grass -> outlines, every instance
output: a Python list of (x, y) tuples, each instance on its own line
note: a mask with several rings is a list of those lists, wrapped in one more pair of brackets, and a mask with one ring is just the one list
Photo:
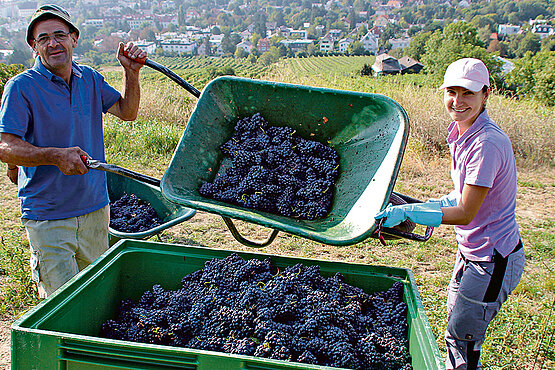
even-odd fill
[[(483, 347), (483, 363), (486, 369), (546, 369), (555, 367), (554, 339), (555, 317), (553, 306), (555, 295), (555, 207), (554, 203), (555, 177), (551, 148), (555, 147), (555, 111), (526, 102), (510, 100), (494, 95), (489, 102), (490, 115), (510, 134), (516, 152), (519, 169), (517, 215), (526, 252), (526, 268), (521, 282), (488, 329), (488, 338)], [(372, 79), (345, 72), (337, 73), (331, 69), (321, 68), (317, 75), (289, 70), (290, 66), (284, 65), (276, 68), (265, 79), (333, 88), (385, 94), (396, 100), (407, 110), (411, 123), (411, 135), (395, 187), (396, 191), (421, 199), (436, 197), (449, 192), (452, 186), (449, 173), (449, 161), (444, 142), (448, 119), (437, 91), (420, 85), (414, 77), (410, 77), (410, 83), (404, 83), (399, 79)], [(281, 233), (273, 244), (263, 249), (264, 253), (408, 268), (413, 271), (429, 322), (441, 353), (445, 355), (443, 336), (446, 325), (446, 287), (449, 280), (456, 249), (452, 227), (443, 226), (436, 229), (431, 239), (424, 243), (402, 240), (391, 242), (385, 247), (372, 238), (349, 247), (331, 247), (294, 236)], [(143, 78), (142, 100), (138, 121), (125, 123), (107, 116), (105, 122), (107, 161), (158, 177), (163, 173), (197, 100), (170, 81)], [(4, 176), (0, 181), (1, 221), (0, 288), (0, 315), (16, 317), (39, 301), (29, 278), (28, 247), (24, 230), (18, 222), (19, 212), (15, 189)], [(231, 250), (252, 250), (235, 242), (219, 217), (198, 211), (191, 220), (166, 230), (152, 240), (190, 245), (200, 245)], [(269, 231), (252, 224), (239, 223), (239, 229), (253, 238), (263, 239)], [(108, 80), (119, 87), (118, 73), (108, 74)]]

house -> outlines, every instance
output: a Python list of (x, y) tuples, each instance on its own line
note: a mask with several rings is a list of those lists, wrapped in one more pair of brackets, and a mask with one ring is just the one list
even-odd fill
[(317, 25), (314, 29), (315, 34), (317, 37), (321, 37), (324, 33), (325, 27), (324, 25)]
[(360, 40), (363, 45), (364, 49), (368, 51), (373, 54), (376, 54), (378, 51), (378, 43), (379, 37), (374, 34), (370, 31), (360, 39)]
[(340, 39), (342, 34), (342, 30), (336, 29), (330, 29), (328, 33), (332, 38), (334, 42)]
[(532, 28), (531, 32), (539, 36), (542, 40), (547, 37), (555, 34), (555, 27), (552, 26), (547, 24), (535, 24)]
[(306, 29), (304, 30), (291, 30), (290, 33), (290, 37), (295, 38), (303, 39), (307, 39), (307, 31)]
[(382, 28), (387, 26), (390, 22), (389, 23), (389, 18), (385, 15), (379, 15), (375, 20), (374, 24), (376, 27), (380, 27)]
[(389, 0), (386, 5), (392, 8), (399, 9), (403, 6), (402, 2), (398, 0)]
[(406, 73), (420, 73), (421, 71), (424, 67), (425, 66), (416, 60), (407, 56), (403, 56), (400, 60), (399, 58), (399, 62), (401, 69), (401, 73), (405, 74)]
[(403, 49), (409, 46), (411, 38), (401, 38), (399, 39), (389, 39), (388, 41), (391, 45), (393, 50), (394, 49)]
[(196, 50), (197, 44), (188, 40), (182, 39), (169, 39), (160, 42), (160, 46), (164, 51), (168, 52), (172, 52), (189, 54), (193, 54)]
[(347, 50), (349, 45), (355, 41), (351, 38), (344, 38), (338, 41), (338, 50), (343, 53), (345, 53)]
[(287, 40), (281, 40), (278, 44), (284, 45), (290, 49), (294, 52), (297, 52), (305, 50), (308, 46), (309, 45), (313, 45), (313, 40), (307, 40), (309, 39), (304, 40), (298, 39), (300, 40), (289, 40), (285, 39)]
[(260, 53), (263, 53), (269, 51), (271, 46), (270, 43), (269, 39), (265, 38), (260, 38), (262, 39), (259, 39), (257, 44), (257, 48)]
[(146, 23), (149, 27), (151, 27), (155, 26), (155, 22), (154, 21), (151, 17), (137, 16), (129, 16), (125, 18), (125, 20), (128, 24), (130, 27), (130, 29), (137, 29), (141, 28), (142, 25)]
[(138, 47), (145, 51), (149, 54), (154, 54), (156, 50), (156, 43), (151, 41), (140, 40), (135, 43), (137, 46)]
[(373, 71), (376, 76), (390, 74), (397, 74), (401, 72), (401, 65), (397, 59), (385, 53), (384, 53), (377, 56), (375, 62), (371, 67)]
[(505, 36), (516, 34), (520, 31), (521, 27), (516, 25), (506, 24), (500, 24), (498, 27), (498, 32), (496, 32), (500, 35), (507, 35)]
[(242, 48), (245, 52), (250, 53), (251, 50), (253, 46), (251, 42), (247, 40), (244, 40), (236, 45), (237, 48)]
[(333, 51), (334, 47), (334, 40), (328, 33), (320, 39), (320, 44), (319, 42), (320, 50), (320, 51), (324, 52), (328, 52)]
[(104, 25), (104, 20), (102, 19), (88, 19), (84, 21), (82, 25), (85, 26), (91, 26), (97, 28), (102, 28)]

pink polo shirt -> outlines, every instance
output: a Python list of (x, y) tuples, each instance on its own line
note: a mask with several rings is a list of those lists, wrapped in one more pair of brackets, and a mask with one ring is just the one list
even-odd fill
[(475, 261), (490, 261), (495, 249), (505, 258), (517, 245), (520, 239), (519, 228), (515, 218), (517, 183), (516, 163), (510, 139), (488, 115), (485, 109), (468, 130), (460, 138), (456, 122), (450, 123), (448, 136), (447, 140), (452, 158), (451, 167), (451, 175), (455, 189), (461, 195), (464, 184), (487, 187), (489, 190), (481, 207), (471, 223), (467, 225), (455, 226), (456, 237), (460, 251), (467, 259)]

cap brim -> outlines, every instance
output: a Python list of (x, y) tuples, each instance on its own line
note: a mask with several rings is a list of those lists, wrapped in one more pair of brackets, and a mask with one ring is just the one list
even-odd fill
[(486, 85), (480, 82), (468, 80), (469, 79), (454, 79), (449, 81), (445, 81), (439, 88), (441, 90), (448, 87), (462, 87), (474, 92), (477, 92), (481, 90)]

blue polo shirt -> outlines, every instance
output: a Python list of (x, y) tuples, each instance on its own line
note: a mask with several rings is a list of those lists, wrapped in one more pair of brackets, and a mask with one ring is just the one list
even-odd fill
[[(0, 112), (0, 132), (17, 135), (30, 144), (40, 147), (80, 147), (94, 159), (105, 160), (102, 121), (102, 115), (119, 100), (121, 94), (106, 83), (102, 75), (90, 67), (73, 64), (70, 86), (61, 78), (48, 71), (37, 56), (34, 66), (9, 80), (5, 85), (2, 97)], [(35, 167), (20, 167), (18, 181), (22, 218), (37, 220), (51, 220), (79, 216), (98, 210), (108, 204), (106, 177), (103, 171), (91, 170), (85, 175), (66, 176), (55, 166), (37, 166)]]

